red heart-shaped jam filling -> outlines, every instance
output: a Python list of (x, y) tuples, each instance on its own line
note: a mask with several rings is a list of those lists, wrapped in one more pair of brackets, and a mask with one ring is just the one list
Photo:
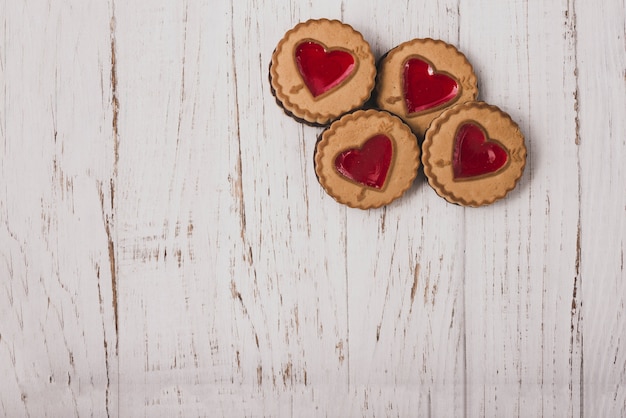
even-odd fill
[(391, 140), (385, 135), (379, 134), (367, 140), (363, 146), (359, 149), (349, 149), (339, 154), (335, 160), (335, 166), (338, 172), (349, 179), (366, 186), (379, 189), (383, 187), (390, 165), (393, 153)]
[(457, 96), (459, 89), (456, 80), (445, 74), (436, 72), (428, 62), (417, 58), (412, 58), (406, 61), (404, 71), (404, 97), (408, 113), (415, 113), (434, 108), (452, 100)]
[(306, 85), (314, 97), (316, 97), (332, 89), (342, 83), (352, 72), (355, 66), (355, 61), (353, 56), (348, 52), (341, 50), (331, 50), (327, 51), (322, 45), (312, 41), (305, 41), (298, 45), (295, 52), (295, 56), (298, 69)]
[(500, 144), (494, 141), (488, 141), (486, 133), (482, 127), (473, 123), (465, 123), (460, 127), (456, 133), (452, 164), (455, 178), (466, 178), (479, 176), (496, 172), (505, 165), (508, 159), (508, 153)]

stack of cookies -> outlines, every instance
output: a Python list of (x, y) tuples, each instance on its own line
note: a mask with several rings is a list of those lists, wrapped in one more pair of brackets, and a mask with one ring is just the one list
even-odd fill
[(270, 81), (273, 94), (286, 113), (301, 122), (326, 128), (319, 137), (315, 152), (315, 170), (320, 183), (327, 193), (339, 202), (355, 208), (367, 209), (383, 206), (402, 196), (415, 180), (421, 161), (429, 183), (438, 194), (449, 202), (466, 206), (483, 206), (502, 198), (515, 187), (522, 174), (526, 159), (524, 138), (517, 124), (505, 113), (496, 107), (476, 100), (478, 95), (477, 78), (467, 58), (452, 45), (434, 39), (415, 39), (397, 46), (382, 57), (377, 64), (368, 42), (352, 27), (336, 20), (318, 19), (301, 23), (286, 33), (275, 49), (270, 66)]

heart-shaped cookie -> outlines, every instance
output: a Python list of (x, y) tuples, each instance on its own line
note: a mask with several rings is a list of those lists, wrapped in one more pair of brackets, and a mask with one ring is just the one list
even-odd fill
[(327, 193), (339, 202), (349, 206), (364, 209), (376, 208), (388, 204), (402, 195), (411, 185), (417, 174), (420, 152), (417, 139), (408, 126), (399, 118), (387, 112), (370, 109), (356, 111), (343, 116), (322, 133), (321, 138), (316, 146), (315, 159), (315, 170), (320, 183)]
[(351, 148), (339, 154), (335, 160), (335, 166), (338, 172), (344, 176), (362, 185), (379, 189), (383, 187), (388, 172), (392, 157), (393, 150), (391, 141), (385, 134), (379, 134), (367, 140), (361, 148)]
[(419, 58), (412, 58), (406, 61), (404, 72), (404, 98), (407, 109), (408, 115), (436, 108), (449, 102), (455, 99), (459, 91), (458, 84), (456, 80), (447, 74), (436, 72), (432, 65), (426, 61)]
[(306, 41), (299, 44), (296, 49), (295, 54), (298, 69), (307, 87), (313, 95), (315, 97), (319, 96), (339, 85), (348, 78), (354, 69), (355, 65), (354, 57), (348, 52), (338, 49), (328, 50), (322, 45), (313, 41)]
[(484, 128), (477, 124), (469, 122), (460, 126), (455, 137), (455, 143), (452, 164), (455, 179), (463, 179), (492, 174), (497, 172), (508, 162), (508, 153), (499, 143), (493, 140), (488, 140)]
[(462, 102), (475, 100), (478, 94), (477, 79), (472, 67), (466, 57), (452, 45), (441, 40), (425, 39), (415, 39), (402, 43), (384, 55), (380, 62), (376, 86), (378, 107), (398, 115), (412, 128), (417, 137), (421, 138), (432, 121), (447, 108)]
[(429, 183), (439, 195), (452, 203), (468, 206), (480, 206), (490, 204), (503, 197), (514, 188), (521, 177), (525, 166), (526, 154), (525, 140), (517, 124), (505, 113), (495, 106), (489, 105), (483, 102), (468, 102), (450, 107), (433, 121), (426, 133), (422, 146), (424, 171)]
[(350, 26), (337, 20), (313, 19), (298, 24), (281, 39), (272, 55), (269, 77), (272, 91), (278, 103), (288, 115), (299, 121), (318, 126), (325, 126), (345, 114), (362, 107), (370, 97), (375, 84), (376, 70), (375, 59), (370, 46), (360, 33)]

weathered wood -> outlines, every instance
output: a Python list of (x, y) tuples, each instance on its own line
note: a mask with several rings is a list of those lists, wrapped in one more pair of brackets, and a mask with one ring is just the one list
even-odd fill
[(573, 28), (578, 35), (576, 53), (578, 58), (577, 73), (577, 107), (579, 111), (578, 123), (580, 194), (581, 200), (577, 268), (580, 278), (578, 285), (580, 296), (572, 310), (577, 319), (584, 363), (582, 365), (584, 398), (583, 411), (586, 416), (626, 416), (626, 352), (623, 345), (626, 340), (626, 271), (624, 265), (626, 246), (626, 170), (623, 165), (626, 154), (626, 51), (625, 42), (626, 24), (624, 3), (614, 1), (599, 7), (582, 2), (576, 5), (576, 24)]
[[(346, 213), (349, 338), (350, 398), (349, 416), (460, 416), (464, 409), (464, 333), (463, 302), (463, 209), (449, 205), (428, 186), (422, 173), (406, 195), (386, 208), (364, 212), (351, 210)], [(396, 45), (417, 37), (433, 37), (458, 45), (458, 5), (456, 1), (410, 2), (402, 13), (403, 25), (390, 25), (387, 18), (389, 5), (379, 2), (363, 9), (359, 2), (346, 6), (343, 19), (352, 23), (370, 39), (378, 58)]]
[(579, 189), (575, 99), (576, 33), (572, 31), (573, 4), (569, 2), (552, 3), (548, 11), (543, 4), (484, 1), (461, 9), (462, 22), (480, 21), (489, 31), (474, 30), (474, 25), (462, 27), (462, 43), (475, 63), (481, 88), (481, 99), (500, 107), (511, 115), (525, 134), (529, 151), (526, 171), (518, 187), (503, 201), (483, 210), (466, 210), (465, 251), (465, 316), (467, 336), (467, 413), (473, 416), (578, 416), (581, 412), (581, 346), (577, 319), (570, 315), (572, 299), (577, 299), (576, 243), (579, 218)]
[(63, 1), (48, 4), (4, 2), (0, 7), (4, 30), (1, 55), (2, 103), (0, 130), (2, 145), (0, 164), (0, 333), (0, 415), (9, 417), (28, 416), (102, 416), (115, 414), (117, 402), (117, 344), (112, 294), (114, 271), (110, 248), (112, 213), (111, 181), (114, 160), (111, 67), (110, 11), (106, 2)]
[[(421, 0), (398, 4), (373, 1), (316, 2), (155, 0), (149, 2), (41, 1), (0, 3), (0, 104), (0, 416), (288, 416), (626, 416), (626, 335), (624, 254), (626, 237), (625, 153), (626, 65), (624, 4), (614, 0), (599, 5), (583, 0), (548, 2)], [(266, 75), (273, 48), (287, 30), (312, 16), (341, 19), (363, 33), (378, 57), (401, 42), (420, 36), (450, 41), (468, 56), (479, 77), (480, 99), (500, 107), (517, 121), (526, 137), (530, 157), (520, 185), (503, 201), (478, 210), (448, 204), (429, 187), (421, 173), (405, 197), (382, 209), (361, 212), (336, 203), (318, 184), (313, 167), (314, 144), (321, 129), (305, 126), (285, 116), (272, 97)]]

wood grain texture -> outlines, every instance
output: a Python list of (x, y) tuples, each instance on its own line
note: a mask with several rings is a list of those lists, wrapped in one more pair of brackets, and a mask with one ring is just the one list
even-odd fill
[(113, 309), (109, 245), (110, 181), (113, 162), (110, 72), (109, 12), (106, 4), (91, 2), (59, 2), (45, 7), (32, 3), (2, 5), (4, 35), (2, 54), (2, 141), (0, 219), (0, 242), (2, 246), (0, 268), (0, 372), (3, 376), (0, 393), (0, 416), (63, 416), (108, 415), (113, 412), (117, 394), (116, 343)]
[[(583, 369), (584, 415), (626, 416), (626, 354), (622, 345), (625, 340), (626, 322), (624, 315), (626, 296), (624, 257), (626, 246), (626, 195), (625, 191), (626, 171), (623, 166), (623, 160), (626, 155), (626, 125), (624, 114), (626, 107), (626, 87), (625, 20), (619, 16), (626, 12), (624, 3), (614, 2), (611, 7), (598, 8), (594, 7), (577, 9), (576, 29), (579, 34), (576, 48), (578, 59), (578, 118), (581, 202), (579, 267), (581, 298), (576, 308), (582, 324), (582, 338), (584, 342)], [(602, 30), (596, 30), (598, 22), (602, 22)], [(587, 33), (584, 38), (579, 33)]]
[[(576, 242), (579, 205), (579, 189), (577, 171), (575, 90), (576, 80), (575, 31), (571, 30), (573, 15), (569, 2), (554, 3), (548, 12), (544, 6), (530, 3), (501, 3), (496, 6), (485, 2), (480, 6), (461, 10), (461, 15), (470, 20), (480, 20), (493, 30), (486, 32), (469, 30), (462, 34), (479, 76), (482, 100), (498, 105), (513, 116), (526, 136), (529, 152), (527, 170), (518, 187), (507, 199), (481, 211), (466, 211), (466, 304), (468, 381), (479, 383), (468, 394), (468, 413), (472, 415), (505, 416), (580, 416), (581, 345), (577, 319), (569, 315), (574, 298), (577, 302)], [(495, 8), (487, 21), (480, 16), (485, 7)], [(479, 46), (474, 55), (471, 45)]]
[[(311, 2), (178, 0), (124, 1), (0, 1), (0, 154), (0, 417), (73, 416), (376, 417), (435, 416), (626, 416), (626, 293), (624, 259), (626, 236), (626, 173), (621, 162), (626, 154), (626, 12), (623, 2), (556, 1), (420, 0), (396, 4), (374, 1)], [(297, 22), (318, 17), (341, 19), (364, 34), (377, 58), (399, 43), (421, 36), (451, 42), (467, 55), (479, 78), (479, 98), (509, 113), (525, 133), (530, 158), (519, 186), (504, 200), (480, 209), (453, 206), (435, 194), (421, 172), (407, 195), (385, 208), (361, 212), (337, 204), (318, 184), (313, 167), (314, 144), (322, 129), (304, 126), (285, 116), (269, 91), (268, 66), (275, 44)]]
[[(350, 345), (350, 391), (353, 398), (348, 416), (456, 416), (464, 414), (464, 317), (456, 314), (464, 311), (463, 288), (463, 249), (464, 209), (449, 205), (435, 194), (421, 172), (414, 185), (403, 198), (383, 209), (367, 212), (347, 211), (348, 294)], [(387, 6), (379, 2), (363, 9), (358, 3), (347, 5), (343, 14), (355, 17), (357, 28), (369, 39), (378, 58), (397, 45), (415, 37), (433, 37), (458, 45), (458, 6), (456, 1), (412, 2), (405, 7), (404, 28), (391, 28), (387, 19), (376, 18), (388, 14)], [(427, 15), (431, 23), (423, 27)]]

